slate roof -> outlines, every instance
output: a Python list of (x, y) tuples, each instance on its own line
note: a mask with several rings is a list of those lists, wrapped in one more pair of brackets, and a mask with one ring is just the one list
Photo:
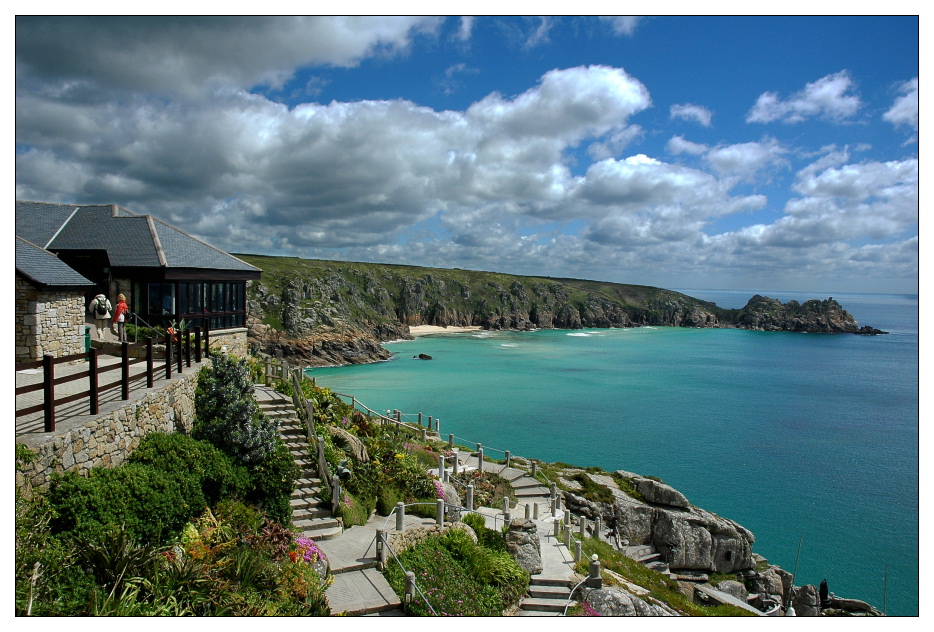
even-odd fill
[(16, 234), (51, 251), (80, 250), (106, 250), (111, 267), (152, 267), (219, 270), (252, 273), (259, 273), (259, 269), (150, 215), (137, 215), (116, 205), (67, 205), (16, 201)]
[(35, 285), (45, 287), (72, 287), (76, 289), (95, 285), (95, 284), (77, 272), (59, 259), (52, 253), (18, 236), (15, 241), (15, 251), (16, 271), (26, 277)]

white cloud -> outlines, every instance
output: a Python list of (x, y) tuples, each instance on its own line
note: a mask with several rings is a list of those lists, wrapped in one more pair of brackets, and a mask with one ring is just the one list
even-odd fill
[(675, 135), (669, 140), (666, 146), (667, 150), (674, 155), (687, 154), (696, 156), (703, 155), (708, 149), (707, 145), (691, 142), (679, 135)]
[(637, 16), (601, 16), (599, 20), (609, 23), (616, 34), (623, 35), (632, 35), (639, 24), (644, 18)]
[(527, 39), (524, 44), (524, 48), (533, 48), (537, 46), (545, 44), (549, 42), (549, 32), (553, 25), (553, 21), (547, 15), (536, 18), (541, 21), (532, 34)]
[(697, 122), (706, 127), (711, 127), (713, 113), (709, 109), (702, 106), (691, 104), (675, 104), (670, 107), (670, 118), (675, 119), (677, 118)]
[(919, 105), (918, 90), (919, 86), (918, 78), (916, 77), (900, 86), (899, 91), (904, 94), (895, 100), (892, 106), (882, 117), (897, 127), (902, 125), (906, 125), (910, 127), (916, 132), (918, 131), (918, 109)]
[(709, 150), (705, 157), (706, 162), (718, 173), (725, 176), (735, 176), (742, 178), (749, 179), (764, 170), (784, 164), (783, 156), (787, 152), (776, 139), (767, 138), (759, 142), (751, 142), (728, 145), (719, 145)]
[(469, 40), (472, 32), (473, 23), (475, 18), (472, 16), (462, 16), (460, 19), (460, 25), (457, 34), (457, 38), (460, 40), (465, 41)]
[(781, 100), (776, 92), (767, 92), (762, 94), (747, 115), (746, 121), (766, 123), (778, 120), (787, 123), (796, 123), (815, 116), (837, 121), (853, 116), (861, 106), (859, 96), (847, 93), (856, 88), (848, 73), (844, 70), (807, 84), (804, 89), (785, 100)]

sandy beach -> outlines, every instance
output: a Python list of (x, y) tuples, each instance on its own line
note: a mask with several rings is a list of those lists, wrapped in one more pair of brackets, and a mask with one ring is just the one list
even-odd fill
[(420, 325), (416, 326), (410, 326), (409, 329), (412, 336), (422, 336), (434, 334), (453, 333), (462, 333), (480, 331), (482, 328), (478, 326), (459, 327), (451, 326), (445, 327), (428, 325)]

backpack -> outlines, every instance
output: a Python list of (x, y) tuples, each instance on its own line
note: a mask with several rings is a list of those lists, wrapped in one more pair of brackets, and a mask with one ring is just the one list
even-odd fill
[(98, 299), (96, 307), (96, 314), (100, 316), (106, 316), (108, 310), (106, 304), (106, 300), (102, 302)]

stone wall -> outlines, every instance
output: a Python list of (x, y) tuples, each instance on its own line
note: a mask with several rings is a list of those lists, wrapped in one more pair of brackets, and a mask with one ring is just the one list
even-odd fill
[(59, 289), (40, 290), (18, 274), (15, 278), (15, 360), (21, 362), (41, 359), (46, 352), (59, 357), (85, 352), (85, 308), (83, 291)]
[(244, 326), (243, 328), (233, 328), (220, 330), (211, 330), (209, 334), (210, 338), (210, 348), (212, 352), (220, 350), (222, 346), (226, 346), (228, 353), (239, 358), (243, 358), (249, 356), (249, 348), (247, 338), (247, 330)]
[(119, 467), (138, 445), (143, 437), (152, 432), (190, 432), (194, 414), (194, 394), (197, 382), (198, 372), (177, 376), (160, 388), (146, 394), (140, 399), (86, 422), (72, 424), (62, 423), (55, 433), (26, 434), (16, 440), (38, 454), (38, 458), (22, 472), (17, 471), (17, 485), (29, 481), (35, 488), (48, 486), (52, 472), (86, 471), (93, 467)]

